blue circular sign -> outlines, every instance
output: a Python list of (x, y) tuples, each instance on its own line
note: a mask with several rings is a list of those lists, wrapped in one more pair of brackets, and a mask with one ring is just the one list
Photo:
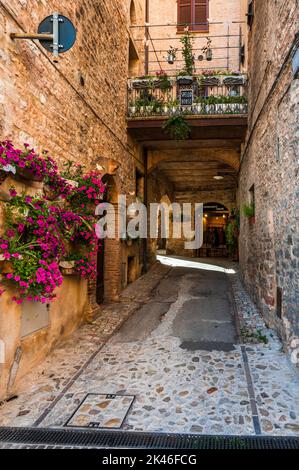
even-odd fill
[[(72, 22), (66, 17), (60, 14), (58, 18), (59, 22), (59, 53), (63, 53), (67, 51), (72, 48), (76, 40), (76, 30)], [(38, 30), (38, 34), (53, 34), (53, 16), (49, 16), (40, 23)], [(48, 40), (40, 40), (40, 44), (49, 52), (53, 52), (53, 43)]]

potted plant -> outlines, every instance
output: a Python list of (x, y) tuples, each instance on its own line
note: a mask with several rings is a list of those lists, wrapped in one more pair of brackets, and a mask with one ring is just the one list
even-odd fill
[(185, 140), (189, 138), (191, 133), (191, 129), (189, 124), (181, 113), (177, 115), (174, 115), (169, 118), (163, 126), (163, 130), (173, 139), (178, 141), (183, 140)]
[(250, 225), (253, 225), (255, 222), (255, 205), (252, 203), (248, 203), (250, 204), (244, 204), (243, 207), (243, 212), (244, 216), (248, 219)]
[(136, 112), (136, 106), (134, 102), (132, 101), (130, 101), (129, 105), (129, 109), (130, 115), (134, 115)]
[(169, 100), (168, 103), (168, 107), (170, 111), (174, 114), (179, 110), (180, 103), (178, 99), (173, 99), (175, 100)]
[(172, 46), (170, 46), (167, 52), (167, 60), (168, 64), (173, 65), (175, 61), (177, 56), (176, 56), (178, 49), (179, 48), (175, 48)]

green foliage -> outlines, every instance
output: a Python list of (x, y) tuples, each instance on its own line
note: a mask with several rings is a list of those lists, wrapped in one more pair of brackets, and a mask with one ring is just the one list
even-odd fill
[(255, 205), (252, 203), (248, 204), (244, 204), (243, 207), (243, 213), (247, 218), (251, 218), (255, 216)]
[(241, 333), (242, 337), (245, 342), (258, 343), (268, 344), (268, 340), (267, 336), (263, 334), (264, 333), (260, 330), (252, 331), (252, 330), (246, 327), (242, 328), (241, 329)]
[(197, 97), (195, 101), (196, 103), (208, 105), (221, 104), (246, 104), (247, 100), (245, 96), (231, 96), (219, 95), (217, 96), (211, 95), (207, 97)]
[(143, 93), (143, 94), (140, 98), (135, 101), (135, 105), (138, 111), (143, 107), (151, 107), (153, 108), (153, 112), (156, 112), (163, 104), (163, 100), (159, 100), (154, 96), (150, 93)]
[(239, 212), (237, 209), (233, 209), (231, 212), (226, 229), (226, 239), (229, 255), (230, 256), (234, 256), (238, 248), (239, 229), (240, 227), (240, 217)]
[(183, 140), (187, 140), (190, 136), (191, 132), (191, 130), (190, 126), (182, 114), (178, 115), (175, 115), (170, 117), (166, 122), (163, 127), (164, 132), (167, 134), (173, 139), (179, 141)]
[(62, 178), (69, 180), (77, 181), (80, 177), (81, 178), (83, 173), (85, 169), (85, 166), (74, 162), (70, 160), (68, 160), (64, 163), (62, 172), (61, 173)]
[(182, 44), (183, 50), (182, 48), (182, 53), (184, 60), (185, 64), (185, 68), (182, 72), (183, 75), (187, 75), (192, 76), (193, 74), (194, 66), (193, 45), (193, 39), (189, 31), (187, 30), (181, 38), (180, 41)]

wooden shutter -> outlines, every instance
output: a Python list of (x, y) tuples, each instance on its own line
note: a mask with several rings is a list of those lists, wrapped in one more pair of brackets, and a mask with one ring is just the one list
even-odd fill
[(184, 31), (185, 25), (193, 23), (192, 22), (192, 6), (193, 0), (178, 0), (178, 31)]
[(193, 16), (195, 25), (193, 26), (193, 30), (200, 31), (204, 31), (208, 30), (208, 0), (194, 0), (194, 16)]

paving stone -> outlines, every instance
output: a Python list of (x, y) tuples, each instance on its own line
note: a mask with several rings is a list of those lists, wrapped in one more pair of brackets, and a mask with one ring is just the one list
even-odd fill
[[(44, 426), (63, 426), (88, 393), (98, 393), (124, 395), (132, 395), (136, 397), (124, 423), (124, 428), (138, 431), (192, 432), (198, 433), (254, 435), (254, 431), (249, 395), (240, 344), (232, 352), (196, 350), (196, 353), (180, 348), (180, 339), (172, 335), (172, 324), (178, 310), (188, 298), (188, 293), (194, 284), (199, 282), (195, 276), (189, 277), (187, 273), (176, 280), (178, 297), (170, 307), (158, 326), (146, 339), (121, 344), (109, 342), (99, 351), (91, 362), (64, 394), (43, 422)], [(259, 330), (269, 338), (269, 344), (252, 344), (246, 350), (261, 424), (264, 433), (272, 435), (299, 435), (299, 424), (294, 422), (299, 414), (299, 386), (298, 371), (294, 368), (285, 354), (281, 352), (281, 344), (275, 333), (267, 329), (253, 304), (242, 287), (238, 273), (229, 276), (236, 301), (236, 305), (241, 324)], [(27, 376), (18, 389), (19, 398), (0, 407), (0, 425), (25, 425), (32, 426), (34, 422), (49, 405), (49, 400), (64, 389), (62, 383), (69, 383), (79, 363), (81, 367), (99, 348), (98, 343), (103, 339), (103, 319), (98, 319), (92, 325), (84, 326), (53, 352), (37, 370)], [(106, 322), (111, 315), (116, 318), (113, 328), (119, 327), (123, 303), (122, 299), (117, 305), (104, 307), (102, 312)], [(94, 407), (86, 407), (79, 418), (82, 425), (98, 416)], [(119, 417), (112, 416), (106, 420), (111, 427), (120, 425)], [(105, 411), (105, 400), (100, 400), (97, 411)], [(152, 287), (153, 283), (150, 272), (146, 277), (146, 284)], [(223, 261), (223, 266), (228, 268), (233, 265)], [(58, 392), (53, 393), (53, 379)], [(147, 298), (146, 287), (141, 294)], [(18, 414), (27, 410), (31, 412), (24, 415)]]

